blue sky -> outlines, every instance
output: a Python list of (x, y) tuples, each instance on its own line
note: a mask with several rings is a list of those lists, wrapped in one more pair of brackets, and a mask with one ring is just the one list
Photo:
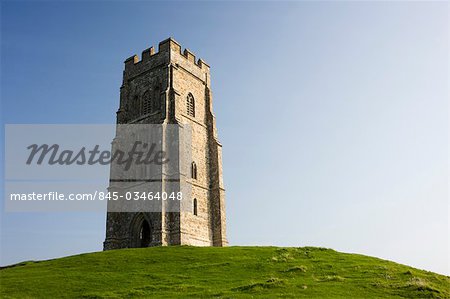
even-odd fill
[[(104, 124), (115, 122), (124, 59), (170, 36), (208, 62), (212, 68), (212, 84), (219, 136), (223, 146), (224, 179), (227, 192), (228, 240), (234, 245), (321, 246), (380, 257), (449, 275), (448, 124), (448, 3), (444, 2), (145, 2), (100, 1), (96, 2), (8, 1), (1, 3), (1, 106), (3, 123)], [(6, 213), (1, 209), (1, 264), (101, 250), (104, 237), (105, 214), (101, 213)]]

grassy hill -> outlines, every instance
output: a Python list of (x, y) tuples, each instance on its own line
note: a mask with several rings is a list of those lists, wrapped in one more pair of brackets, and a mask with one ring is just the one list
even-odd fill
[(255, 247), (203, 248), (183, 246), (179, 247), (161, 247), (137, 249), (127, 249), (78, 255), (53, 260), (21, 263), (14, 266), (0, 270), (1, 298), (117, 298), (163, 297), (168, 298), (180, 297), (205, 298), (213, 297), (224, 298), (255, 297), (268, 298), (279, 297), (294, 298), (450, 298), (450, 278), (448, 277), (383, 260), (362, 255), (341, 253), (328, 249), (308, 247), (298, 248)]

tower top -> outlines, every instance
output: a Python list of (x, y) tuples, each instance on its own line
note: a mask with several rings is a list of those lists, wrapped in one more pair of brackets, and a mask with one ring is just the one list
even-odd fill
[(182, 51), (181, 45), (175, 40), (171, 37), (159, 42), (158, 48), (158, 52), (155, 51), (153, 46), (147, 49), (142, 52), (141, 59), (136, 54), (128, 58), (124, 61), (126, 70), (133, 68), (137, 65), (146, 63), (158, 56), (162, 56), (169, 55), (169, 57), (173, 55), (179, 55), (183, 57), (188, 61), (195, 65), (199, 68), (208, 71), (210, 67), (204, 60), (200, 58), (197, 61), (195, 54), (188, 49), (187, 48)]

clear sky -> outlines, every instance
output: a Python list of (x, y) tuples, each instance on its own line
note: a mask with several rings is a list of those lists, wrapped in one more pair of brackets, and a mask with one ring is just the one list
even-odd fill
[[(69, 2), (1, 1), (1, 106), (3, 123), (105, 124), (115, 122), (124, 59), (171, 36), (211, 65), (214, 105), (220, 139), (223, 144), (224, 183), (226, 188), (228, 239), (232, 245), (322, 246), (342, 251), (367, 254), (450, 275), (449, 257), (448, 144), (449, 135), (448, 78), (449, 61), (448, 2), (213, 2), (159, 2), (85, 1)], [(1, 265), (25, 260), (49, 258), (100, 250), (104, 239), (105, 217), (104, 213), (5, 213), (1, 207)]]

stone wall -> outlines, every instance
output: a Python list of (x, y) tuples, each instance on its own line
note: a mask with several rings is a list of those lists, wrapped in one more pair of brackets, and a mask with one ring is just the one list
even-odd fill
[[(195, 55), (187, 49), (183, 50), (177, 42), (170, 38), (161, 42), (157, 53), (151, 48), (143, 51), (141, 60), (135, 54), (126, 60), (120, 95), (120, 103), (117, 115), (117, 123), (143, 123), (154, 124), (169, 123), (188, 124), (192, 130), (192, 161), (197, 165), (197, 178), (191, 178), (190, 172), (180, 176), (180, 180), (184, 180), (191, 185), (191, 194), (188, 196), (193, 203), (193, 199), (197, 199), (197, 215), (194, 215), (192, 204), (189, 212), (183, 210), (179, 213), (113, 213), (109, 212), (107, 216), (105, 250), (126, 247), (140, 247), (136, 243), (136, 232), (139, 228), (139, 223), (145, 220), (151, 224), (152, 240), (149, 246), (166, 245), (226, 246), (224, 192), (222, 176), (221, 146), (217, 139), (214, 115), (212, 111), (212, 98), (210, 90), (210, 67), (201, 59), (196, 60)], [(187, 98), (190, 93), (195, 98), (195, 117), (187, 114)], [(152, 111), (143, 109), (143, 99), (150, 95), (152, 99)], [(180, 147), (180, 151), (187, 150)]]

